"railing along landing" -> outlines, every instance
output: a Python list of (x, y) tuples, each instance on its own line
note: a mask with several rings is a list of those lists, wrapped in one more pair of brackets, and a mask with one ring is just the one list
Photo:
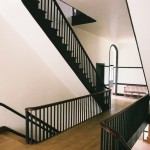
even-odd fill
[(149, 95), (147, 95), (136, 101), (136, 102), (120, 112), (106, 120), (101, 123), (101, 150), (130, 150), (133, 146), (147, 124), (146, 122), (148, 114), (149, 106)]
[[(102, 111), (101, 109), (93, 97), (98, 97), (100, 102), (102, 96), (105, 100), (105, 103), (109, 105), (110, 105), (111, 97), (111, 92), (112, 91), (108, 90), (106, 91), (100, 92), (98, 93), (80, 97), (55, 103), (36, 107), (27, 108), (26, 111), (26, 129), (27, 143), (32, 143), (32, 140), (38, 142), (40, 142), (52, 137), (86, 120), (93, 117), (94, 116), (101, 113)], [(48, 126), (50, 126), (53, 128), (48, 128)], [(37, 123), (35, 124), (31, 123), (33, 122)]]

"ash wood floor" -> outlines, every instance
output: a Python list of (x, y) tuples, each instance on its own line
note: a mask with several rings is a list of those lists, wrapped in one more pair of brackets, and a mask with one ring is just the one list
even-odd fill
[(121, 97), (117, 96), (112, 98), (112, 108), (108, 111), (107, 111), (102, 114), (96, 116), (72, 128), (54, 137), (39, 144), (33, 145), (27, 145), (24, 140), (25, 139), (19, 138), (15, 135), (11, 133), (0, 134), (0, 149), (3, 150), (99, 150), (100, 148), (100, 122), (104, 119), (116, 113), (125, 108), (134, 102), (135, 102), (135, 99)]

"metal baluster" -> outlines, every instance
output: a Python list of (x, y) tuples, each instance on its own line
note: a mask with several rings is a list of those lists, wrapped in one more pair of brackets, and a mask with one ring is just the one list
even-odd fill
[[(52, 127), (52, 105), (50, 108), (50, 124)], [(50, 137), (54, 136), (52, 134), (52, 129), (50, 129)]]
[(73, 117), (73, 107), (71, 102), (69, 102), (71, 105), (71, 128), (73, 125), (72, 126)]
[(65, 31), (66, 27), (66, 22), (64, 20), (64, 44), (66, 44), (66, 29)]
[[(49, 126), (49, 107), (47, 107), (47, 120), (46, 122)], [(47, 126), (46, 139), (48, 139), (49, 135), (48, 137), (49, 131), (49, 127)]]
[(66, 101), (66, 120), (65, 118), (66, 122), (66, 129), (69, 128), (69, 119), (67, 118), (69, 118), (67, 114), (68, 114), (69, 110), (68, 112), (68, 103)]
[[(57, 13), (56, 13), (56, 17), (58, 17), (56, 18), (56, 26), (57, 26), (56, 29), (58, 29), (58, 33), (59, 33), (59, 13), (58, 12), (59, 12), (58, 9), (56, 10)], [(57, 8), (57, 7), (56, 7)], [(58, 34), (59, 35), (59, 34)]]
[[(41, 142), (41, 122), (39, 122), (39, 142)], [(39, 109), (39, 118), (41, 121), (41, 109)]]
[(78, 98), (78, 125), (80, 121), (80, 100)]
[(59, 25), (58, 29), (59, 27), (59, 35), (61, 38), (61, 18), (62, 16), (59, 11), (59, 22), (58, 27)]
[(53, 1), (51, 0), (50, 10), (51, 12), (50, 16), (50, 20), (53, 21), (53, 12), (52, 14), (53, 10)]
[(31, 143), (33, 143), (33, 120), (32, 116), (32, 112), (31, 110), (30, 120), (31, 120), (30, 124), (31, 128)]
[(29, 135), (30, 137), (29, 133), (30, 135), (29, 130), (29, 113), (30, 112), (26, 111), (26, 141), (29, 145)]
[(56, 105), (52, 106), (54, 107), (54, 128), (56, 128)]
[[(37, 141), (37, 120), (36, 118), (35, 121), (35, 141)], [(37, 110), (35, 110), (35, 117), (37, 118)]]
[(63, 113), (62, 111), (63, 117), (62, 116), (63, 120), (63, 124), (62, 122), (63, 126), (63, 132), (65, 129), (65, 104), (63, 102)]
[(55, 14), (56, 12), (55, 11), (56, 7), (54, 3), (54, 13), (53, 20), (55, 30), (56, 28), (56, 19), (55, 16), (56, 18)]
[(46, 9), (46, 1), (48, 0), (44, 0), (44, 11), (47, 12)]
[(59, 120), (59, 105), (56, 105), (56, 126), (58, 126), (54, 128), (58, 130), (59, 128), (59, 122), (58, 124)]
[(50, 8), (50, 4), (49, 0), (47, 0), (47, 19), (50, 20), (50, 9), (49, 6)]
[(43, 10), (43, 0), (41, 0), (41, 10)]
[[(45, 129), (45, 125), (43, 123), (43, 140), (45, 140), (45, 131), (46, 133)], [(45, 108), (43, 108), (43, 120), (45, 123)]]

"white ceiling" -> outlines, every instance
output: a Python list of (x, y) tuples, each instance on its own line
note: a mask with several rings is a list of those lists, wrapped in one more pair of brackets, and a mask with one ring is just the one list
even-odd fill
[(62, 0), (66, 3), (70, 5), (84, 13), (96, 20), (96, 21), (97, 22), (84, 25), (78, 25), (77, 27), (83, 30), (85, 30), (92, 33), (110, 40), (125, 40), (133, 37), (133, 34), (129, 17), (125, 0)]

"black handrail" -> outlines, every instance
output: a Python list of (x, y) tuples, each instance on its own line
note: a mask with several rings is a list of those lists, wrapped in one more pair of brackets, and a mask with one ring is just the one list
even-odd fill
[(0, 133), (9, 132), (13, 133), (21, 137), (26, 138), (26, 136), (25, 135), (14, 130), (8, 127), (4, 126), (0, 127)]
[[(36, 116), (28, 115), (31, 116), (32, 119), (29, 118), (28, 121), (37, 126), (41, 128), (45, 131), (45, 129), (48, 133), (52, 134), (59, 133), (59, 131), (55, 129), (41, 120), (35, 117)], [(10, 107), (2, 103), (0, 103), (0, 107), (1, 106), (17, 115), (26, 120), (27, 119), (26, 116), (23, 115)], [(10, 129), (6, 127), (4, 127), (10, 130), (12, 132), (12, 131), (14, 132), (13, 133), (17, 133), (19, 135), (23, 137), (27, 137), (28, 136), (24, 136), (20, 133), (16, 131), (14, 131), (11, 129)], [(32, 140), (32, 143), (37, 143), (37, 141), (32, 139), (33, 138), (29, 138), (27, 142), (27, 143), (31, 143)], [(40, 123), (40, 124), (37, 123), (41, 122)]]
[(20, 113), (6, 105), (2, 103), (0, 103), (0, 107), (1, 106), (12, 112), (17, 115), (21, 117), (22, 118), (26, 119), (26, 117)]
[[(107, 145), (108, 141), (115, 147), (114, 150), (120, 150), (120, 146), (123, 146), (116, 142), (119, 142), (113, 139), (114, 136), (111, 131), (112, 130), (116, 132), (119, 136), (123, 138), (125, 142), (129, 144), (130, 147), (132, 147), (134, 143), (131, 143), (130, 141), (135, 133), (140, 127), (143, 123), (144, 121), (145, 123), (147, 118), (149, 107), (149, 96), (148, 94), (146, 95), (140, 99), (123, 110), (107, 119), (102, 122), (101, 139), (101, 150), (110, 150)], [(134, 141), (136, 141), (135, 138)], [(106, 127), (108, 128), (103, 128)]]
[[(110, 105), (111, 96), (110, 98), (111, 90), (106, 90), (108, 91), (105, 91), (93, 94), (80, 97), (54, 103), (41, 106), (33, 107), (26, 108), (26, 127), (27, 127), (26, 131), (27, 137), (27, 142), (32, 142), (32, 141), (28, 139), (32, 139), (38, 142), (45, 140), (54, 136), (86, 120), (102, 112), (102, 110), (99, 106), (95, 101), (93, 97), (96, 97), (100, 102), (102, 97), (103, 97), (106, 104)], [(49, 129), (54, 131), (52, 133), (46, 132), (49, 131), (48, 126), (50, 126), (53, 128)], [(33, 121), (39, 125), (40, 126), (35, 125), (30, 121)], [(42, 126), (43, 128), (40, 127)]]
[(49, 104), (37, 106), (35, 107), (29, 107), (24, 110), (29, 111), (31, 111), (40, 109), (53, 106), (61, 104), (68, 102), (71, 102), (76, 100), (77, 99), (83, 99), (87, 97), (88, 96), (94, 97), (98, 94), (103, 94), (107, 92), (111, 92), (111, 90), (109, 89), (101, 92), (99, 92), (92, 94), (87, 95), (74, 98), (70, 99), (57, 102)]

